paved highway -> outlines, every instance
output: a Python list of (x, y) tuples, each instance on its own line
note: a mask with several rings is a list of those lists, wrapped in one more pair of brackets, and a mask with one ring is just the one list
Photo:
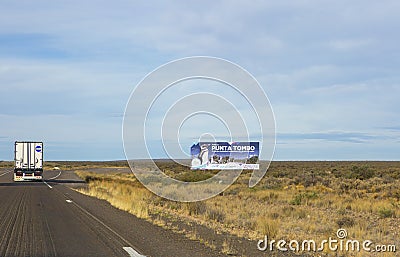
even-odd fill
[(80, 194), (72, 190), (69, 186), (82, 183), (72, 171), (45, 171), (45, 180), (41, 182), (12, 182), (12, 170), (0, 169), (0, 256), (28, 256), (32, 257), (53, 256), (108, 256), (132, 256), (136, 257), (143, 256), (223, 256), (217, 252), (205, 247), (199, 243), (187, 239), (183, 236), (161, 228), (139, 219), (127, 213), (116, 209), (106, 202)]

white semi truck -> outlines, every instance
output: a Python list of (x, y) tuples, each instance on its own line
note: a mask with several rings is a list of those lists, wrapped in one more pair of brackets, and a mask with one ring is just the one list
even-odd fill
[(35, 180), (42, 180), (43, 170), (43, 142), (18, 142), (18, 140), (15, 144), (15, 156), (14, 161), (15, 159), (14, 172), (14, 181)]

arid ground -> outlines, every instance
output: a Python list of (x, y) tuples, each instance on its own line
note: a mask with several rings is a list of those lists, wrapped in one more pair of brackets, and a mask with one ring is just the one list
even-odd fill
[[(320, 242), (329, 238), (337, 238), (337, 229), (346, 229), (348, 239), (361, 241), (370, 239), (374, 245), (395, 246), (400, 248), (400, 162), (327, 162), (321, 161), (299, 162), (272, 162), (267, 174), (255, 188), (248, 188), (249, 172), (243, 172), (239, 179), (222, 194), (205, 201), (193, 203), (182, 203), (163, 199), (150, 192), (141, 185), (130, 171), (126, 162), (116, 162), (47, 162), (47, 169), (51, 169), (55, 166), (64, 169), (75, 170), (77, 175), (86, 181), (87, 186), (75, 189), (84, 194), (106, 200), (116, 207), (169, 230), (174, 231), (228, 255), (249, 256), (268, 255), (272, 252), (257, 252), (257, 241), (267, 236), (271, 240), (313, 240)], [(170, 161), (158, 161), (157, 165), (165, 174), (183, 181), (197, 181), (209, 178), (217, 171), (194, 171)], [(297, 255), (318, 256), (397, 256), (398, 252), (374, 253), (351, 251), (332, 251), (326, 248), (321, 252), (298, 251)], [(136, 161), (135, 168), (146, 169), (148, 161)], [(276, 249), (271, 254), (279, 254)]]

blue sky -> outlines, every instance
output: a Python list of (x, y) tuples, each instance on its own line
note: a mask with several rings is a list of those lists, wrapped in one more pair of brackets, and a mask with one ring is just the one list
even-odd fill
[[(144, 76), (159, 66), (175, 59), (196, 55), (217, 56), (239, 64), (255, 76), (267, 94), (275, 114), (277, 135), (275, 160), (399, 160), (400, 150), (400, 46), (400, 1), (251, 1), (158, 1), (56, 1), (43, 0), (31, 1), (2, 0), (0, 7), (0, 159), (13, 159), (13, 141), (18, 140), (39, 140), (45, 142), (46, 159), (59, 160), (112, 160), (125, 158), (122, 145), (122, 116), (131, 92)], [(151, 143), (155, 156), (163, 158), (163, 151), (157, 151), (159, 141), (156, 137)], [(192, 141), (187, 141), (187, 149), (191, 147)], [(196, 135), (206, 130), (192, 131)]]

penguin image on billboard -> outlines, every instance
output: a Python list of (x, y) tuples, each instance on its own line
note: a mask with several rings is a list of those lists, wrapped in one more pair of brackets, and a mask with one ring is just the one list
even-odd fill
[(201, 145), (201, 149), (198, 157), (201, 161), (201, 165), (203, 165), (208, 164), (209, 160), (209, 153), (208, 146), (210, 145), (206, 144), (202, 144), (204, 145)]
[(191, 146), (198, 149), (198, 153), (196, 157), (196, 154), (192, 160), (192, 168), (206, 168), (206, 167), (209, 163), (209, 149), (208, 151), (209, 144), (202, 144), (201, 146), (197, 145)]

